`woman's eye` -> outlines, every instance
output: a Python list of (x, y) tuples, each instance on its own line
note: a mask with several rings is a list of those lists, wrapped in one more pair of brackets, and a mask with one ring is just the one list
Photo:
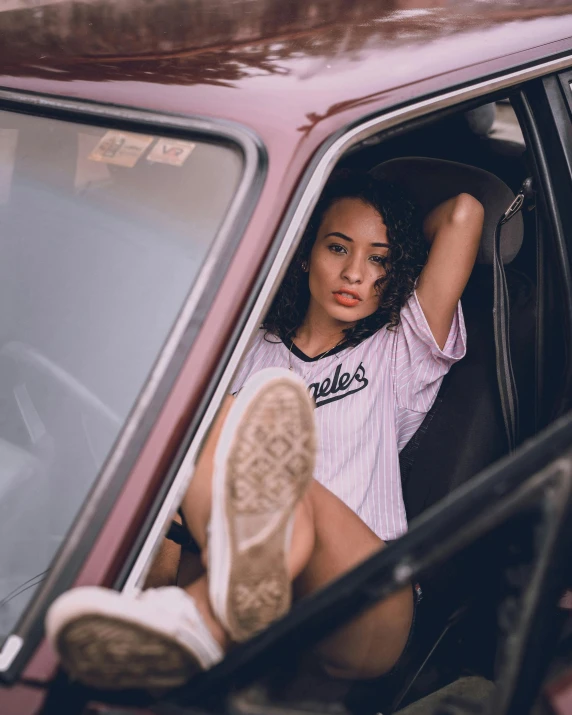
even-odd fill
[(345, 247), (342, 246), (338, 244), (331, 244), (329, 247), (330, 250), (335, 253), (345, 253), (346, 251)]
[(384, 267), (387, 263), (387, 259), (388, 260), (386, 256), (373, 256), (372, 255), (371, 260), (379, 265)]

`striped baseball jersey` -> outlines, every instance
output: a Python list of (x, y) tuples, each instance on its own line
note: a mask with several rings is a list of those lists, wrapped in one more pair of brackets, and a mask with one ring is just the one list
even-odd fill
[(315, 478), (348, 505), (384, 541), (395, 539), (408, 529), (402, 493), (398, 453), (417, 430), (434, 401), (443, 378), (453, 363), (465, 356), (466, 334), (460, 303), (457, 309), (444, 350), (439, 349), (414, 292), (401, 311), (401, 324), (394, 330), (382, 328), (355, 347), (339, 349), (311, 358), (302, 353), (294, 344), (287, 346), (278, 338), (260, 329), (237, 374), (231, 390), (235, 394), (252, 374), (266, 367), (290, 367), (304, 379), (315, 402), (318, 437), (318, 451)]

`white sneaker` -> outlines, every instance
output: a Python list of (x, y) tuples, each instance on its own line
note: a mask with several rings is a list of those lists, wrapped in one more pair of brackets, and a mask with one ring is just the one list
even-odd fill
[(313, 403), (302, 380), (286, 369), (272, 368), (257, 372), (244, 386), (228, 414), (215, 453), (212, 487), (212, 508), (209, 528), (208, 557), (209, 596), (214, 613), (233, 641), (244, 641), (286, 613), (291, 605), (291, 585), (287, 562), (293, 524), (295, 506), (309, 485), (313, 474), (316, 447)]
[(167, 587), (147, 590), (135, 595), (124, 595), (112, 590), (96, 587), (81, 587), (64, 593), (51, 605), (46, 618), (46, 631), (48, 639), (59, 654), (62, 664), (71, 677), (89, 686), (102, 689), (155, 688), (172, 688), (183, 684), (195, 673), (210, 667), (222, 659), (223, 650), (210, 632), (197, 608), (193, 598), (177, 587)]

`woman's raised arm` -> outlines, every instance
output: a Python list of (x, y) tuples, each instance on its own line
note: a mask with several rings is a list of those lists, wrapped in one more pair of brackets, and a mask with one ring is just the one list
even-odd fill
[(425, 219), (423, 227), (425, 235), (431, 246), (427, 262), (420, 276), (417, 287), (418, 298), (433, 335), (441, 350), (446, 342), (457, 305), (473, 268), (477, 254), (484, 220), (484, 210), (482, 204), (471, 195), (463, 193), (444, 202), (431, 211)]

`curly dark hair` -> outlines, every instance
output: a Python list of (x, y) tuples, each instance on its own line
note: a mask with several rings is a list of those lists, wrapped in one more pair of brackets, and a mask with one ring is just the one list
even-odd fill
[(308, 261), (325, 213), (335, 202), (344, 198), (356, 198), (373, 207), (381, 215), (386, 226), (390, 245), (388, 271), (376, 282), (375, 287), (380, 297), (378, 309), (372, 314), (360, 320), (344, 331), (344, 344), (348, 346), (357, 345), (385, 325), (391, 330), (399, 326), (401, 309), (413, 291), (417, 279), (427, 259), (428, 245), (423, 236), (421, 220), (418, 210), (402, 189), (389, 181), (378, 179), (367, 173), (344, 170), (335, 173), (325, 187), (311, 218), (295, 255), (262, 325), (265, 330), (288, 344), (294, 337), (306, 314), (310, 298), (308, 274), (302, 270), (302, 264)]

